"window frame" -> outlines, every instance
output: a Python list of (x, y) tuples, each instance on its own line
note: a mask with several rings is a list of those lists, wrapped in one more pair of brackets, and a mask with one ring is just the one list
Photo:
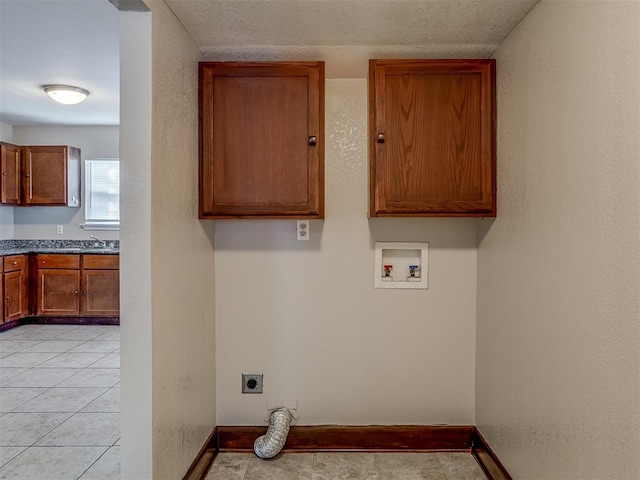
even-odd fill
[[(84, 180), (85, 186), (84, 223), (80, 226), (86, 230), (119, 230), (120, 228), (120, 168), (120, 158), (87, 158), (84, 162)], [(92, 162), (114, 162), (118, 164), (118, 219), (92, 218), (88, 218), (91, 208), (92, 188), (91, 190), (92, 181), (91, 170)]]

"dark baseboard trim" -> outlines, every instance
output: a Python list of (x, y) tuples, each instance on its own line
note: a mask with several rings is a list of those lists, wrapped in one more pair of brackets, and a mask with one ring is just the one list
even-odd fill
[(472, 443), (471, 452), (474, 457), (483, 470), (486, 476), (491, 480), (512, 480), (512, 478), (488, 444), (477, 428), (474, 428), (472, 439)]
[(183, 480), (202, 480), (206, 477), (209, 470), (219, 451), (218, 446), (218, 428), (214, 427), (213, 431), (209, 436), (183, 478)]
[(0, 332), (23, 325), (32, 324), (60, 324), (83, 325), (120, 325), (120, 317), (114, 317), (83, 316), (73, 317), (50, 317), (30, 316), (22, 319), (0, 324)]
[[(324, 425), (320, 426), (292, 426), (283, 452), (336, 452), (340, 451), (365, 452), (393, 452), (408, 451), (419, 452), (442, 451), (466, 451), (472, 454), (483, 470), (488, 480), (513, 480), (475, 426), (422, 426), (418, 425), (404, 426), (355, 426)], [(266, 427), (246, 426), (216, 426), (182, 480), (204, 480), (212, 463), (219, 452), (252, 452), (255, 439), (266, 432)]]
[[(291, 452), (318, 451), (430, 451), (434, 450), (471, 451), (471, 439), (475, 426), (353, 426), (323, 425), (321, 426), (295, 426), (291, 428), (283, 450)], [(255, 439), (266, 432), (266, 427), (238, 427), (218, 426), (218, 445), (221, 452), (252, 452)]]

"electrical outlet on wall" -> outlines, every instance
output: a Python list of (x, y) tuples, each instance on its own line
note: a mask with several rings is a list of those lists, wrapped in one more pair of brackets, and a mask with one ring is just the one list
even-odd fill
[(61, 225), (57, 225), (56, 229), (56, 233), (59, 235), (63, 234), (63, 226)]
[(310, 232), (310, 224), (308, 220), (297, 220), (297, 240), (302, 240), (307, 241), (309, 240)]

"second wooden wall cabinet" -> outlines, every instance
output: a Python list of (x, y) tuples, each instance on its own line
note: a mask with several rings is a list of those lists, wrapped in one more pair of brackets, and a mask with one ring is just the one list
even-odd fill
[(482, 60), (371, 60), (369, 67), (370, 216), (464, 216), (493, 217), (496, 211), (495, 106), (495, 59)]
[(202, 62), (199, 66), (200, 128), (200, 172), (199, 218), (219, 219), (224, 218), (324, 218), (324, 62)]
[(74, 147), (62, 146), (25, 146), (23, 150), (23, 172), (24, 176), (23, 195), (25, 205), (50, 206), (59, 206), (80, 207), (80, 150)]

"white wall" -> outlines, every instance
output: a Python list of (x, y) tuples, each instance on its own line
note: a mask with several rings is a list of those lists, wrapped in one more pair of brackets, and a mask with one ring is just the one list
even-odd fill
[(216, 384), (215, 363), (213, 222), (198, 221), (198, 97), (197, 76), (200, 51), (162, 0), (148, 0), (152, 13), (152, 90), (153, 94), (151, 188), (151, 242), (153, 401), (153, 479), (174, 479), (182, 477), (215, 426)]
[(0, 122), (0, 141), (12, 143), (13, 131), (13, 126), (5, 123)]
[[(0, 206), (0, 240), (9, 239), (14, 239), (13, 235), (14, 207), (6, 206)], [(13, 140), (13, 126), (5, 123), (0, 122), (0, 141), (11, 143)]]
[(495, 54), (498, 65), (498, 216), (490, 230), (482, 229), (478, 260), (477, 424), (515, 479), (623, 479), (640, 478), (640, 299), (640, 2), (543, 0), (499, 47)]
[(121, 479), (126, 480), (153, 479), (152, 396), (152, 351), (151, 218), (151, 120), (152, 116), (151, 105), (151, 13), (120, 12), (120, 78), (121, 86), (120, 105), (121, 208), (120, 263), (121, 284), (120, 291), (121, 347)]
[[(311, 241), (296, 241), (294, 220), (216, 221), (215, 277), (216, 281), (216, 344), (218, 425), (261, 425), (267, 412), (267, 403), (299, 403), (300, 424), (474, 424), (476, 247), (476, 221), (472, 219), (367, 219), (367, 79), (332, 79), (326, 81), (326, 221), (311, 221)], [(429, 241), (429, 290), (374, 290), (374, 241)], [(264, 395), (241, 395), (241, 373), (264, 372)]]
[[(14, 126), (13, 131), (13, 142), (19, 145), (68, 145), (80, 148), (82, 161), (81, 182), (82, 199), (80, 208), (58, 207), (14, 207), (14, 239), (81, 239), (88, 240), (91, 233), (102, 239), (119, 239), (118, 231), (102, 231), (92, 232), (83, 230), (79, 225), (84, 222), (85, 184), (84, 179), (84, 160), (91, 158), (119, 158), (119, 126)], [(56, 225), (62, 225), (64, 230), (62, 236), (56, 233)]]

